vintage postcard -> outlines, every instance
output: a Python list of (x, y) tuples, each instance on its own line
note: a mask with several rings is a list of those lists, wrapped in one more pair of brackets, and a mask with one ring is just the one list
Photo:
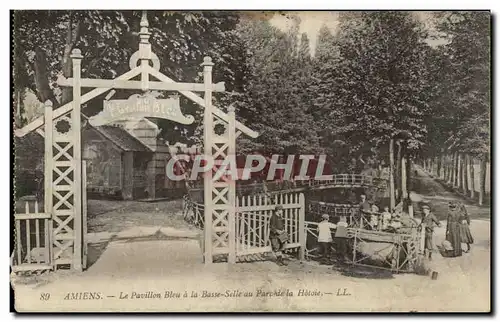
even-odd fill
[(108, 11), (12, 11), (13, 141), (15, 145), (14, 188), (15, 211), (11, 214), (11, 283), (17, 312), (489, 312), (491, 308), (491, 168), (490, 145), (491, 13), (486, 11), (285, 11)]

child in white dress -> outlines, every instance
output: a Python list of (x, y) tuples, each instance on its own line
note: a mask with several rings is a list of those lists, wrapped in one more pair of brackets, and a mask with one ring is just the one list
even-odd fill
[(329, 221), (329, 214), (322, 214), (322, 221), (318, 225), (318, 242), (320, 250), (321, 258), (321, 262), (329, 262), (329, 258), (331, 245), (333, 241), (332, 234), (331, 230), (336, 228), (336, 225), (330, 222)]

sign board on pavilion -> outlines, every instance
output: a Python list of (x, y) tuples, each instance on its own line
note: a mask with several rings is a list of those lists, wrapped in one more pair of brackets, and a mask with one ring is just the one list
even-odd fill
[(150, 92), (144, 95), (136, 94), (124, 100), (107, 100), (103, 102), (103, 111), (89, 119), (90, 124), (94, 126), (99, 126), (111, 123), (117, 121), (132, 118), (141, 118), (145, 117), (154, 118), (168, 119), (181, 124), (190, 124), (194, 121), (194, 117), (190, 115), (184, 116), (180, 109), (180, 101), (178, 96), (171, 97), (166, 99), (157, 99)]

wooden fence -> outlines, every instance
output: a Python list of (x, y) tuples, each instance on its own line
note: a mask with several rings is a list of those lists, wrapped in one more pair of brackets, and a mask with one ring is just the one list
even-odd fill
[[(284, 249), (291, 251), (297, 251), (300, 258), (304, 258), (305, 247), (300, 247), (305, 244), (305, 230), (300, 228), (305, 226), (304, 222), (305, 216), (305, 200), (303, 194), (295, 193), (283, 193), (270, 196), (265, 195), (240, 197), (236, 199), (236, 216), (235, 220), (236, 252), (237, 259), (246, 256), (250, 256), (256, 254), (264, 254), (272, 251), (269, 235), (269, 219), (277, 204), (284, 207), (283, 216), (286, 230), (289, 236), (289, 241)], [(184, 219), (202, 230), (204, 227), (204, 206), (191, 200), (189, 196), (184, 197), (183, 213)]]
[(277, 204), (283, 206), (283, 217), (286, 231), (289, 237), (289, 240), (285, 248), (289, 250), (299, 250), (299, 257), (303, 258), (304, 249), (300, 246), (305, 244), (305, 231), (300, 227), (304, 227), (305, 213), (305, 200), (303, 194), (295, 193), (284, 193), (280, 194), (276, 194), (270, 197), (260, 195), (237, 198), (236, 228), (237, 248), (237, 256), (255, 253), (271, 252), (271, 245), (269, 237), (269, 219)]
[(25, 205), (25, 213), (19, 214), (15, 214), (15, 246), (11, 258), (11, 267), (14, 272), (45, 270), (52, 269), (50, 256), (51, 254), (51, 244), (50, 239), (51, 233), (50, 229), (52, 225), (51, 214), (39, 213), (38, 204), (35, 200), (34, 208), (34, 212), (30, 212), (30, 207), (27, 201)]

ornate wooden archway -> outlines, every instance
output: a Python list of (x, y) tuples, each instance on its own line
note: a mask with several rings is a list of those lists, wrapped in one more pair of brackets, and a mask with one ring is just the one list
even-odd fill
[[(48, 251), (52, 267), (56, 268), (60, 265), (68, 265), (75, 270), (81, 270), (84, 257), (82, 250), (85, 244), (86, 219), (83, 215), (87, 206), (82, 199), (83, 192), (81, 144), (81, 112), (82, 104), (112, 89), (139, 89), (146, 93), (151, 90), (161, 90), (176, 91), (204, 108), (204, 152), (215, 160), (214, 167), (206, 173), (204, 180), (205, 247), (204, 251), (205, 263), (212, 263), (214, 254), (228, 254), (228, 261), (235, 263), (235, 182), (224, 177), (217, 178), (213, 175), (222, 165), (222, 161), (226, 156), (235, 154), (236, 138), (243, 133), (253, 138), (259, 136), (256, 132), (235, 120), (234, 109), (227, 114), (212, 104), (212, 91), (224, 91), (224, 83), (212, 84), (212, 73), (213, 63), (210, 57), (205, 57), (202, 64), (204, 84), (188, 83), (178, 83), (160, 72), (160, 62), (151, 49), (149, 25), (144, 11), (141, 21), (139, 50), (130, 57), (130, 71), (112, 80), (81, 78), (81, 62), (83, 58), (79, 49), (72, 50), (73, 77), (69, 79), (62, 78), (58, 80), (59, 85), (73, 87), (73, 101), (53, 110), (51, 104), (47, 102), (44, 116), (37, 119), (21, 129), (15, 130), (15, 135), (20, 137), (34, 131), (45, 137), (45, 194), (44, 213), (50, 217)], [(182, 115), (175, 102), (164, 102), (154, 101), (145, 94), (134, 101), (136, 115), (167, 118), (185, 124), (192, 122), (190, 118)], [(162, 115), (161, 111), (144, 110), (136, 106), (150, 106), (151, 102), (161, 105), (166, 104), (168, 111)], [(89, 122), (98, 124), (111, 116), (105, 111)], [(215, 133), (214, 127), (220, 124), (226, 128), (223, 134)], [(94, 89), (81, 96), (81, 87), (90, 87)], [(203, 99), (192, 91), (204, 92)], [(130, 80), (140, 75), (140, 81)], [(150, 82), (150, 76), (159, 80)], [(131, 106), (126, 101), (124, 106)]]

